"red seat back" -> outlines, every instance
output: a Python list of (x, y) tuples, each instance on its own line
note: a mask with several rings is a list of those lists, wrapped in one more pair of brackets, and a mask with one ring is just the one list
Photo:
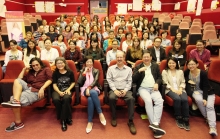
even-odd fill
[(16, 79), (22, 70), (25, 66), (23, 61), (21, 60), (12, 60), (10, 61), (9, 61), (6, 67), (6, 71), (4, 77), (4, 79)]

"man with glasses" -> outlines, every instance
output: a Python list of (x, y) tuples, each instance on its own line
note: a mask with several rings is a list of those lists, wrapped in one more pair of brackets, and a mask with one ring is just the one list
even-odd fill
[(150, 48), (147, 49), (150, 51), (150, 52), (152, 56), (152, 62), (156, 62), (159, 66), (161, 62), (161, 61), (167, 58), (166, 57), (165, 49), (163, 49), (163, 47), (161, 45), (162, 39), (160, 37), (156, 37), (155, 39), (154, 37), (154, 44), (153, 42), (154, 46)]
[(118, 51), (119, 44), (118, 40), (114, 39), (113, 38), (112, 45), (112, 50), (108, 51), (106, 57), (106, 61), (107, 65), (109, 65), (111, 61), (116, 59), (116, 53), (120, 51), (119, 49)]
[[(40, 99), (44, 98), (44, 91), (52, 82), (52, 72), (49, 67), (45, 67), (43, 63), (39, 58), (35, 57), (30, 60), (30, 68), (26, 67), (24, 67), (22, 71), (20, 73), (17, 79), (15, 79), (13, 86), (13, 97), (12, 95), (9, 102), (4, 102), (0, 105), (7, 108), (12, 108), (15, 117), (15, 121), (11, 123), (12, 124), (8, 127), (7, 127), (5, 131), (7, 132), (11, 132), (20, 129), (24, 127), (24, 123), (21, 120), (21, 106), (26, 106), (30, 105), (35, 102), (40, 100)], [(28, 70), (29, 70), (27, 74), (24, 73)]]

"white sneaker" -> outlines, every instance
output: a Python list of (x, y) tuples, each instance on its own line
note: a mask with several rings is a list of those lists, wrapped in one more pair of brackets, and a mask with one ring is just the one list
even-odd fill
[(217, 133), (217, 129), (214, 127), (210, 127), (210, 129), (209, 134), (213, 136), (217, 136), (218, 134)]

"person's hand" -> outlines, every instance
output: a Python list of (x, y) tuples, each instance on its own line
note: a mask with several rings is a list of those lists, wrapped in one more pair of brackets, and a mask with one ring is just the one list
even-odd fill
[(205, 100), (203, 100), (203, 105), (206, 106), (207, 105), (207, 101)]
[(90, 67), (86, 67), (84, 72), (88, 72), (92, 69)]
[(191, 80), (189, 80), (188, 83), (194, 85), (195, 85), (195, 82)]
[(71, 94), (70, 90), (67, 89), (64, 93), (70, 95)]
[(208, 69), (207, 65), (204, 64), (204, 69), (207, 70)]
[(78, 62), (75, 62), (75, 64), (78, 64)]
[(176, 93), (179, 95), (183, 94), (182, 93), (182, 91), (180, 90), (176, 90)]
[(155, 62), (159, 65), (160, 65), (161, 62)]
[(121, 97), (124, 97), (125, 96), (127, 91), (123, 90), (121, 90)]
[(140, 68), (138, 71), (141, 72), (146, 70), (148, 68), (145, 67)]
[(121, 92), (117, 90), (114, 91), (114, 92), (116, 96), (121, 97)]
[(89, 89), (88, 87), (86, 90), (86, 96), (90, 96)]
[(159, 84), (155, 83), (153, 89), (154, 91), (158, 91), (158, 85)]
[(59, 92), (59, 94), (62, 98), (65, 94), (65, 92)]
[(38, 98), (41, 99), (44, 97), (44, 89), (41, 88), (38, 92)]

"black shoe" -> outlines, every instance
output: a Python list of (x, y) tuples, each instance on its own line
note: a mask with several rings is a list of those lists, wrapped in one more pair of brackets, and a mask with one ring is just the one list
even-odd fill
[(63, 119), (61, 122), (61, 127), (62, 131), (66, 131), (67, 129), (67, 125), (65, 121)]
[(156, 133), (158, 132), (154, 132), (154, 138), (161, 138), (163, 136), (159, 134)]
[(112, 119), (111, 121), (111, 125), (114, 127), (118, 126), (117, 125), (117, 123), (116, 119)]
[(162, 129), (158, 126), (160, 125), (156, 125), (152, 124), (150, 125), (149, 126), (149, 127), (152, 131), (153, 129), (154, 134), (159, 135), (157, 136), (161, 135), (161, 136), (167, 133)]
[(133, 134), (136, 134), (136, 130), (135, 126), (133, 122), (129, 122), (126, 124), (128, 124), (130, 132)]
[(183, 128), (187, 131), (189, 131), (190, 130), (189, 119), (190, 118), (183, 118)]
[(72, 119), (66, 119), (66, 124), (71, 125), (72, 125), (72, 121), (73, 123)]
[(182, 118), (181, 116), (176, 116), (176, 124), (179, 128), (183, 129), (184, 128)]

